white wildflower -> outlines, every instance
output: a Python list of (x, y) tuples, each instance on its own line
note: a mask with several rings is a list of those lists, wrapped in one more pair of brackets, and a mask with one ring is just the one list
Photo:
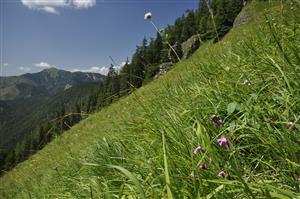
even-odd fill
[(144, 16), (145, 21), (146, 20), (150, 20), (152, 17), (152, 13), (151, 12), (147, 12)]
[(245, 80), (243, 83), (243, 85), (248, 86), (252, 85), (251, 84), (249, 80)]

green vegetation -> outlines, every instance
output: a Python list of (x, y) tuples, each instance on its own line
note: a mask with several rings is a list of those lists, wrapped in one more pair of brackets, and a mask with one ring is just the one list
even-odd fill
[[(179, 62), (178, 58), (182, 58), (182, 50), (180, 44), (184, 42), (194, 35), (196, 35), (204, 42), (210, 40), (218, 41), (221, 38), (233, 27), (234, 20), (243, 7), (243, 0), (214, 0), (212, 1), (200, 0), (198, 10), (187, 10), (185, 14), (175, 20), (174, 25), (168, 25), (165, 30), (156, 30), (160, 32), (156, 34), (156, 38), (150, 38), (149, 43), (145, 37), (141, 45), (137, 47), (136, 51), (133, 56), (130, 64), (121, 71), (121, 79), (120, 84), (124, 85), (128, 84), (138, 89), (142, 85), (150, 81), (157, 73), (159, 69), (159, 64), (172, 61), (174, 63)], [(174, 46), (175, 51), (177, 55), (170, 51), (170, 46)], [(128, 89), (131, 86), (127, 86)]]
[[(117, 71), (113, 65), (109, 68), (109, 72), (104, 82), (101, 82), (96, 85), (84, 85), (60, 92), (71, 85), (75, 85), (81, 82), (85, 82), (102, 79), (101, 75), (91, 74), (78, 72), (72, 73), (51, 68), (35, 74), (26, 74), (19, 77), (12, 77), (4, 78), (4, 83), (2, 87), (11, 92), (10, 93), (4, 92), (4, 99), (11, 96), (8, 94), (15, 93), (13, 102), (0, 102), (1, 109), (0, 124), (0, 172), (9, 170), (22, 161), (42, 148), (54, 138), (69, 129), (87, 115), (93, 112), (111, 104), (121, 97), (129, 94), (136, 89), (150, 82), (159, 71), (161, 63), (171, 61), (175, 63), (179, 61), (183, 56), (181, 43), (193, 36), (204, 41), (211, 39), (217, 41), (232, 27), (234, 19), (242, 7), (242, 0), (231, 0), (221, 1), (215, 0), (208, 2), (201, 0), (199, 3), (199, 9), (195, 10), (189, 10), (181, 17), (176, 20), (174, 25), (169, 25), (165, 31), (160, 31), (155, 27), (157, 31), (157, 35), (156, 39), (151, 38), (149, 43), (145, 37), (141, 46), (138, 46), (129, 64), (129, 59), (120, 71)], [(175, 49), (171, 56), (169, 47)], [(203, 26), (203, 19), (205, 19), (205, 26)], [(26, 79), (28, 83), (21, 81)], [(198, 45), (192, 52), (198, 48)], [(170, 45), (175, 45), (174, 48)]]
[[(0, 178), (0, 193), (2, 198), (300, 198), (300, 135), (299, 114), (300, 28), (300, 1), (278, 1), (270, 2), (254, 1), (242, 11), (251, 13), (251, 23), (235, 28), (218, 43), (207, 42), (189, 59), (179, 63), (162, 78), (154, 81), (96, 113), (72, 128), (67, 132), (50, 143), (42, 150)], [(229, 143), (223, 141), (221, 146), (218, 141), (223, 135)], [(199, 146), (204, 149), (195, 154), (194, 149)], [(118, 88), (115, 84), (108, 88)], [(225, 173), (222, 178), (221, 171)]]
[[(18, 163), (24, 160), (36, 151), (40, 149), (58, 135), (71, 126), (79, 122), (85, 115), (80, 112), (85, 110), (85, 104), (88, 101), (87, 96), (99, 88), (104, 77), (103, 75), (97, 74), (77, 72), (73, 73), (66, 71), (50, 68), (34, 74), (26, 74), (16, 77), (1, 77), (0, 94), (0, 175), (3, 170), (8, 170)], [(72, 87), (65, 90), (66, 85), (72, 85)]]

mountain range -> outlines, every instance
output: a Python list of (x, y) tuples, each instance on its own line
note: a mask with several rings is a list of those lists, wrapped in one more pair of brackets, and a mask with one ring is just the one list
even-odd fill
[(93, 73), (76, 72), (72, 72), (61, 70), (54, 68), (49, 68), (37, 73), (28, 73), (20, 76), (4, 77), (0, 77), (0, 100), (5, 101), (9, 100), (26, 99), (33, 99), (47, 97), (68, 89), (71, 87), (79, 85), (83, 83), (96, 82), (104, 79), (106, 77), (104, 75)]
[(37, 73), (32, 74), (28, 73), (20, 76), (0, 77), (0, 147), (7, 149), (9, 149), (17, 143), (21, 142), (24, 137), (25, 136), (33, 132), (41, 122), (49, 122), (55, 114), (63, 108), (64, 109), (74, 106), (74, 104), (79, 103), (82, 99), (87, 97), (90, 92), (98, 87), (100, 82), (101, 82), (105, 79), (104, 75), (94, 73), (76, 72), (72, 72), (61, 70), (54, 68), (49, 68)]

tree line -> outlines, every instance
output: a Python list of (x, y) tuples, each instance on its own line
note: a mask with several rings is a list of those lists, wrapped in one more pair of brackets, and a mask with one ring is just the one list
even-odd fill
[[(129, 94), (136, 89), (150, 82), (159, 71), (159, 65), (166, 62), (177, 62), (179, 59), (172, 59), (169, 54), (169, 45), (176, 46), (176, 43), (182, 43), (194, 35), (198, 35), (202, 43), (211, 40), (216, 41), (220, 40), (231, 28), (236, 17), (242, 8), (244, 0), (200, 0), (198, 9), (194, 10), (188, 10), (180, 17), (176, 19), (173, 25), (169, 25), (161, 32), (157, 33), (155, 38), (148, 39), (144, 38), (141, 44), (137, 46), (136, 50), (129, 62), (129, 58), (119, 72), (112, 64), (104, 82), (100, 82), (97, 89), (92, 89), (88, 96), (73, 103), (72, 106), (63, 104), (50, 113), (48, 117), (25, 137), (22, 142), (18, 143), (13, 150), (6, 151), (0, 149), (0, 170), (3, 171), (9, 170), (17, 164), (44, 147), (49, 142), (85, 118), (87, 114), (97, 111), (104, 107), (109, 105), (117, 100), (121, 97)], [(176, 51), (181, 58), (182, 55), (180, 45), (177, 45)]]

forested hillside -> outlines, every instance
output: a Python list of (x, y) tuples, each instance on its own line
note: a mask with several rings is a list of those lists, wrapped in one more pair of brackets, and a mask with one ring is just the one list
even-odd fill
[[(63, 130), (67, 129), (74, 124), (81, 120), (80, 111), (81, 103), (93, 90), (97, 89), (105, 77), (101, 74), (77, 72), (74, 73), (53, 68), (49, 68), (38, 73), (30, 74), (28, 73), (20, 76), (4, 77), (0, 77), (0, 156), (0, 165), (1, 171), (9, 169), (32, 154), (37, 150), (40, 149)], [(49, 130), (51, 128), (53, 132), (47, 135), (41, 133), (45, 127)], [(76, 115), (66, 116), (71, 112), (79, 112)], [(67, 120), (69, 124), (64, 124)]]
[[(53, 68), (45, 70), (36, 75), (28, 74), (21, 76), (21, 78), (13, 77), (7, 79), (2, 86), (6, 92), (3, 92), (2, 99), (17, 99), (12, 102), (1, 102), (3, 118), (0, 115), (0, 126), (2, 130), (0, 134), (2, 149), (0, 152), (0, 167), (1, 171), (10, 169), (29, 156), (42, 148), (54, 138), (71, 127), (89, 114), (111, 104), (121, 97), (129, 94), (136, 89), (146, 84), (155, 78), (162, 71), (166, 72), (173, 65), (182, 59), (188, 58), (203, 42), (210, 41), (217, 42), (229, 31), (233, 24), (235, 18), (243, 7), (243, 0), (212, 1), (209, 3), (204, 0), (200, 0), (198, 10), (187, 10), (180, 18), (176, 19), (174, 24), (169, 26), (164, 30), (158, 30), (156, 38), (144, 39), (141, 45), (137, 46), (136, 52), (132, 55), (132, 59), (127, 61), (120, 71), (117, 71), (115, 66), (111, 65), (107, 77), (104, 81), (92, 86), (85, 86), (85, 89), (75, 87), (66, 92), (57, 94), (60, 97), (52, 97), (47, 100), (44, 99), (39, 101), (40, 98), (54, 94), (68, 86), (72, 86), (77, 80), (83, 82), (90, 78), (95, 78), (95, 80), (104, 79), (100, 76), (95, 74), (73, 73), (58, 70)], [(196, 40), (192, 46), (182, 44), (193, 36)], [(166, 70), (161, 68), (165, 65), (169, 66)], [(170, 49), (170, 46), (174, 46), (175, 52)], [(28, 96), (29, 100), (24, 101)], [(18, 87), (21, 92), (18, 92)]]

